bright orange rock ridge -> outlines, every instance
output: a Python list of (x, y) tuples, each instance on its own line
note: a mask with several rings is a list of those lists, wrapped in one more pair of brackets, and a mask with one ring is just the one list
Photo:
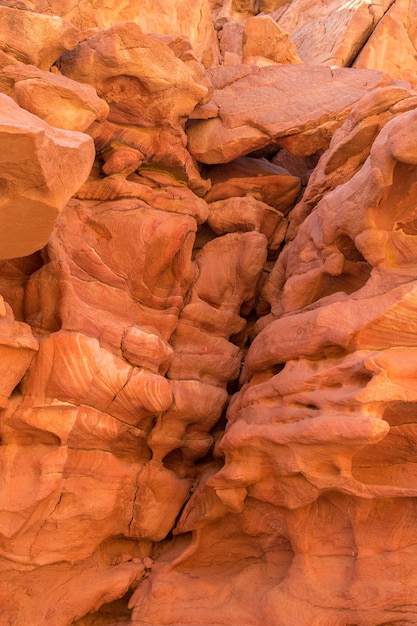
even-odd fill
[(414, 626), (417, 622), (416, 522), (417, 518), (417, 211), (417, 0), (170, 0), (166, 2), (0, 0), (0, 581), (0, 626)]

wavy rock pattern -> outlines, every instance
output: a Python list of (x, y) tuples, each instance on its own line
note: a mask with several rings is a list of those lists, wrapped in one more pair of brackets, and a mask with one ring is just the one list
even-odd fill
[(417, 364), (416, 277), (417, 95), (413, 88), (414, 2), (248, 0), (170, 1), (156, 11), (154, 3), (57, 2), (0, 1), (1, 202), (0, 273), (0, 625), (33, 626), (192, 626), (324, 626), (416, 624), (417, 581), (415, 570)]

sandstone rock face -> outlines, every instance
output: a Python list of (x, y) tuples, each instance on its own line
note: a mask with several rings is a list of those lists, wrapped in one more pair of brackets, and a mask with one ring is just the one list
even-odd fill
[(207, 0), (199, 0), (191, 3), (186, 0), (170, 0), (155, 4), (152, 0), (144, 0), (138, 9), (137, 3), (131, 0), (122, 4), (114, 0), (110, 2), (91, 2), (87, 0), (77, 1), (73, 0), (63, 3), (59, 0), (48, 2), (41, 0), (24, 0), (25, 6), (36, 12), (48, 15), (61, 16), (81, 30), (97, 27), (106, 28), (119, 22), (125, 21), (136, 22), (145, 33), (167, 34), (180, 33), (184, 35), (190, 40), (199, 60), (203, 61), (207, 67), (217, 63), (218, 59), (218, 46)]
[[(122, 185), (128, 194), (129, 185), (124, 179), (143, 165), (152, 164), (155, 169), (167, 169), (174, 184), (178, 176), (187, 181), (194, 190), (200, 193), (207, 190), (208, 183), (202, 180), (190, 154), (185, 150), (186, 138), (183, 127), (186, 120), (196, 106), (207, 101), (212, 90), (211, 84), (202, 73), (198, 65), (191, 68), (174, 53), (181, 55), (182, 47), (171, 41), (164, 42), (148, 35), (143, 35), (138, 25), (133, 22), (122, 22), (91, 36), (67, 54), (63, 54), (58, 64), (63, 74), (72, 80), (90, 84), (109, 105), (108, 122), (91, 125), (87, 132), (94, 138), (98, 156), (105, 162), (103, 172), (107, 174), (120, 174), (119, 180), (111, 183)], [(98, 182), (93, 175), (87, 198), (112, 199), (112, 195), (96, 189)], [(122, 193), (120, 189), (115, 192), (116, 197)], [(119, 70), (122, 64), (124, 69), (121, 75)]]
[(3, 67), (0, 79), (0, 87), (1, 91), (14, 99), (19, 106), (42, 119), (52, 126), (67, 130), (84, 131), (88, 129), (94, 121), (103, 121), (108, 117), (109, 108), (106, 102), (98, 97), (97, 92), (87, 84), (83, 84), (48, 72), (44, 72), (33, 66), (28, 65), (23, 67), (14, 65)]
[(416, 86), (416, 68), (415, 49), (417, 38), (415, 25), (417, 6), (413, 0), (397, 1), (392, 4), (363, 48), (355, 61), (354, 66), (359, 68), (364, 67), (378, 69), (383, 68), (393, 76), (408, 81), (411, 85)]
[(295, 44), (301, 59), (307, 63), (342, 67), (348, 66), (352, 63), (371, 33), (391, 4), (396, 4), (391, 0), (384, 0), (372, 3), (367, 0), (355, 0), (348, 2), (341, 0), (331, 0), (327, 2), (321, 2), (302, 0), (292, 0), (284, 9), (278, 19), (278, 25), (288, 33)]
[(280, 28), (278, 24), (268, 16), (251, 17), (246, 20), (243, 32), (242, 51), (243, 61), (247, 62), (253, 57), (264, 57), (278, 63), (299, 63), (301, 62), (296, 50), (296, 46), (291, 40), (287, 33)]
[(0, 94), (1, 109), (0, 128), (3, 149), (0, 158), (0, 175), (2, 190), (2, 197), (0, 203), (0, 222), (2, 234), (0, 246), (0, 257), (4, 259), (30, 254), (45, 245), (54, 224), (62, 208), (88, 176), (94, 159), (94, 149), (92, 139), (81, 133), (53, 128), (34, 115), (25, 111), (15, 104), (8, 96)]
[[(230, 161), (272, 143), (288, 149), (297, 156), (307, 156), (325, 149), (334, 131), (342, 123), (357, 100), (370, 89), (389, 84), (391, 80), (388, 76), (365, 70), (361, 73), (346, 69), (335, 69), (294, 65), (276, 65), (245, 72), (243, 76), (228, 73), (226, 68), (219, 68), (220, 78), (224, 86), (214, 90), (213, 101), (218, 108), (218, 116), (209, 120), (193, 121), (188, 130), (188, 144), (191, 154), (202, 163), (222, 163)], [(309, 95), (308, 99), (300, 100), (299, 91), (300, 82)], [(213, 70), (215, 81), (220, 79)]]
[(270, 16), (264, 15), (250, 17), (243, 21), (232, 20), (225, 23), (219, 34), (220, 51), (222, 55), (224, 65), (237, 65), (242, 63), (261, 67), (277, 63), (286, 64), (301, 63), (296, 47), (289, 36)]
[(49, 70), (61, 53), (74, 47), (78, 39), (77, 29), (70, 23), (56, 16), (44, 16), (6, 6), (0, 6), (0, 17), (2, 25), (0, 37), (0, 49), (6, 58), (13, 59), (25, 63), (33, 64), (44, 70)]
[(228, 200), (232, 201), (241, 198), (249, 201), (250, 197), (264, 202), (271, 207), (287, 212), (294, 204), (300, 190), (300, 181), (298, 177), (290, 175), (285, 169), (271, 163), (266, 159), (256, 159), (248, 157), (244, 157), (225, 164), (212, 166), (206, 169), (212, 184), (210, 191), (205, 196), (207, 203), (222, 200)]
[(374, 626), (415, 624), (417, 591), (415, 525), (417, 500), (416, 463), (416, 299), (417, 94), (413, 89), (414, 2), (240, 0), (150, 3), (0, 1), (1, 206), (0, 212), (0, 626), (197, 626)]
[[(74, 50), (62, 56), (59, 63), (59, 67), (62, 73), (70, 78), (93, 85), (100, 94), (112, 104), (111, 120), (149, 125), (163, 122), (174, 125), (180, 120), (188, 116), (198, 102), (207, 95), (207, 86), (195, 84), (188, 69), (183, 62), (176, 58), (174, 53), (169, 47), (149, 36), (143, 35), (139, 26), (132, 22), (123, 22), (99, 32), (78, 45)], [(123, 65), (123, 74), (119, 73)]]

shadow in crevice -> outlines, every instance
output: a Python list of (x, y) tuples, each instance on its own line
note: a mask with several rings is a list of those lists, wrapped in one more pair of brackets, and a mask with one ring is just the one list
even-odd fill
[(90, 613), (77, 620), (72, 623), (72, 626), (128, 626), (131, 618), (131, 610), (128, 609), (128, 604), (133, 591), (129, 590), (124, 596), (111, 602), (103, 604), (98, 610), (93, 613)]

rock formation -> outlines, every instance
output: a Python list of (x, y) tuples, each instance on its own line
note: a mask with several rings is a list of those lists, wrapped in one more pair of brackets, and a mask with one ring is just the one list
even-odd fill
[(5, 0), (0, 1), (0, 130), (3, 148), (0, 158), (0, 372), (0, 626), (197, 626), (372, 626), (416, 624), (417, 575), (415, 571), (417, 363), (416, 302), (417, 93), (415, 89), (415, 0), (323, 0), (204, 0), (136, 3)]

